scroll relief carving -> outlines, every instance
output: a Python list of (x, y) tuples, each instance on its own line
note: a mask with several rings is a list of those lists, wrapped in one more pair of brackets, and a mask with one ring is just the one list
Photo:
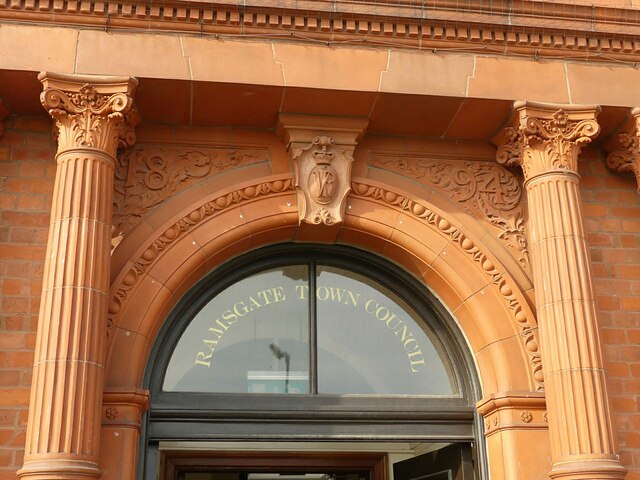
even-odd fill
[(179, 190), (185, 188), (210, 175), (216, 174), (231, 168), (255, 162), (268, 160), (267, 152), (260, 150), (239, 150), (215, 148), (183, 149), (136, 148), (125, 152), (120, 158), (115, 174), (114, 219), (113, 237), (120, 237), (127, 234), (149, 211)]
[(500, 232), (498, 237), (517, 253), (519, 262), (526, 270), (529, 266), (529, 256), (525, 231), (526, 209), (521, 205), (522, 190), (518, 179), (506, 169), (491, 162), (450, 160), (446, 161), (415, 157), (375, 154), (370, 158), (373, 163), (422, 181), (445, 191), (449, 197), (460, 204), (465, 210), (499, 228)]
[(533, 377), (537, 390), (544, 390), (544, 377), (540, 352), (536, 334), (536, 323), (528, 317), (526, 312), (509, 283), (506, 272), (498, 269), (492, 259), (472, 240), (459, 229), (444, 218), (424, 205), (406, 196), (375, 186), (354, 182), (352, 186), (353, 194), (359, 197), (370, 198), (410, 214), (436, 228), (444, 236), (457, 245), (476, 262), (479, 264), (492, 283), (498, 290), (509, 309), (517, 326), (526, 351), (528, 355)]
[(552, 171), (559, 171), (577, 172), (578, 155), (583, 145), (590, 143), (592, 139), (598, 135), (600, 128), (596, 120), (571, 120), (569, 114), (560, 108), (549, 118), (541, 118), (530, 116), (521, 119), (519, 127), (509, 127), (505, 129), (506, 137), (498, 149), (496, 157), (498, 163), (509, 167), (521, 165), (526, 181), (538, 175)]
[(333, 225), (343, 222), (345, 199), (350, 190), (350, 178), (353, 159), (352, 155), (353, 147), (349, 150), (340, 146), (335, 145), (334, 139), (327, 136), (316, 136), (309, 145), (296, 143), (291, 146), (291, 156), (295, 163), (295, 184), (297, 193), (300, 222), (305, 222), (313, 224)]
[(48, 88), (41, 93), (41, 102), (56, 122), (59, 152), (78, 147), (89, 147), (104, 151), (114, 158), (118, 148), (132, 145), (135, 141), (135, 126), (140, 122), (136, 110), (132, 109), (133, 99), (125, 93), (118, 93), (110, 95), (99, 93), (95, 86), (86, 83), (76, 92), (69, 92), (54, 88)]
[(610, 169), (623, 173), (634, 173), (638, 187), (637, 191), (640, 193), (640, 108), (635, 108), (632, 112), (634, 118), (630, 128), (625, 132), (619, 134), (618, 139), (620, 147), (609, 154), (607, 158), (607, 164)]

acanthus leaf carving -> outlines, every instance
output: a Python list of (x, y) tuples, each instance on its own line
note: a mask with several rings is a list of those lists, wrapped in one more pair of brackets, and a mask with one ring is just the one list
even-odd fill
[[(372, 157), (373, 162), (425, 182), (445, 191), (450, 198), (458, 203), (466, 210), (501, 229), (498, 237), (506, 242), (508, 246), (518, 252), (518, 261), (526, 270), (530, 264), (525, 229), (525, 210), (521, 203), (522, 191), (519, 180), (505, 168), (490, 162), (449, 160), (436, 160), (424, 158), (377, 154)], [(509, 155), (505, 152), (505, 159)]]
[(100, 93), (97, 87), (86, 82), (77, 91), (67, 91), (54, 87), (45, 89), (41, 94), (41, 103), (54, 119), (56, 123), (59, 152), (74, 148), (88, 147), (103, 151), (114, 158), (118, 147), (131, 145), (135, 140), (134, 128), (138, 120), (137, 114), (132, 112), (133, 98), (126, 93), (118, 93), (108, 94)]
[(595, 118), (599, 110), (569, 111), (562, 108), (552, 110), (548, 107), (534, 104), (523, 103), (517, 107), (519, 118), (517, 126), (506, 127), (497, 142), (499, 146), (495, 157), (498, 163), (508, 166), (521, 165), (526, 182), (539, 175), (554, 171), (577, 173), (578, 165), (578, 158), (581, 148), (592, 141), (600, 132), (600, 127)]
[(640, 108), (636, 108), (632, 110), (633, 121), (628, 129), (618, 135), (619, 147), (610, 153), (607, 158), (607, 166), (611, 169), (623, 173), (633, 173), (635, 177), (638, 186), (637, 190), (640, 194)]
[(141, 147), (125, 152), (120, 158), (115, 174), (115, 194), (114, 198), (113, 237), (123, 236), (140, 222), (144, 215), (179, 190), (208, 176), (235, 167), (249, 163), (268, 159), (267, 152), (260, 150), (245, 150), (214, 148), (186, 149), (173, 148)]

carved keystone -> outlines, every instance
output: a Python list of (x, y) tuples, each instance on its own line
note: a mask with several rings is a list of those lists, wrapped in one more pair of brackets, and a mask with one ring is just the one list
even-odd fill
[(343, 221), (346, 197), (350, 190), (353, 153), (358, 140), (368, 125), (368, 119), (280, 114), (278, 129), (284, 138), (290, 157), (294, 164), (296, 189), (298, 203), (299, 221), (316, 225), (335, 226)]
[(615, 137), (613, 147), (607, 158), (607, 164), (610, 169), (620, 172), (630, 172), (635, 175), (638, 186), (638, 193), (640, 193), (640, 108), (635, 108), (631, 110), (631, 116), (622, 131)]

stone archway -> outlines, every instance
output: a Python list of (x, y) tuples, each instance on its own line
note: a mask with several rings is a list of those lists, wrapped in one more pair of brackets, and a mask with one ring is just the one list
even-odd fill
[[(533, 441), (546, 435), (541, 366), (536, 337), (536, 321), (524, 295), (508, 270), (481, 238), (476, 238), (449, 214), (422, 199), (392, 187), (366, 179), (354, 179), (344, 222), (335, 241), (366, 249), (396, 262), (424, 282), (442, 301), (456, 319), (472, 353), (482, 385), (484, 399), (478, 407), (486, 422), (490, 461), (493, 478), (507, 478), (523, 468), (514, 464), (518, 438)], [(183, 208), (178, 216), (172, 212), (126, 260), (116, 259), (123, 266), (114, 276), (110, 296), (109, 348), (107, 358), (102, 441), (103, 448), (115, 455), (135, 451), (138, 441), (139, 416), (145, 405), (145, 394), (139, 390), (150, 349), (165, 318), (182, 295), (211, 269), (238, 254), (266, 244), (288, 241), (301, 241), (292, 179), (287, 174), (254, 180), (230, 189), (217, 191)], [(105, 471), (105, 478), (134, 478), (135, 458), (130, 459)], [(548, 465), (528, 466), (546, 473)], [(170, 205), (159, 208), (171, 212)]]

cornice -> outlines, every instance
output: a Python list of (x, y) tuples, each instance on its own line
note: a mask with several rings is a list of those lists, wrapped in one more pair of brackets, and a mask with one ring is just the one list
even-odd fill
[(0, 22), (18, 22), (111, 30), (184, 33), (225, 37), (267, 38), (322, 42), (333, 45), (342, 43), (416, 49), (447, 50), (493, 54), (527, 55), (536, 58), (568, 58), (578, 60), (640, 62), (640, 9), (607, 7), (565, 2), (517, 1), (498, 0), (493, 2), (440, 0), (424, 5), (422, 1), (411, 0), (383, 3), (367, 1), (281, 0), (275, 8), (272, 0), (246, 0), (240, 7), (236, 1), (220, 1), (213, 3), (198, 1), (133, 2), (113, 0), (0, 0)]

